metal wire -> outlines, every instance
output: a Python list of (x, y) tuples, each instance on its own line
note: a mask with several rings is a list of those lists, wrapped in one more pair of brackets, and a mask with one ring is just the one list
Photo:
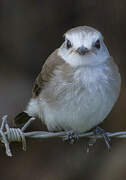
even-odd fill
[[(69, 132), (64, 131), (60, 132), (54, 132), (38, 131), (28, 132), (24, 132), (28, 126), (32, 123), (35, 118), (31, 118), (21, 129), (19, 128), (10, 128), (7, 122), (7, 115), (6, 115), (2, 117), (2, 122), (0, 130), (0, 140), (5, 146), (7, 156), (12, 156), (12, 153), (9, 144), (11, 142), (21, 142), (22, 144), (22, 148), (25, 152), (26, 150), (26, 138), (32, 138), (37, 139), (37, 138), (41, 139), (52, 138), (59, 137), (57, 138), (62, 138), (66, 136)], [(122, 138), (126, 138), (126, 131), (122, 131), (120, 132), (115, 132), (113, 133), (107, 132), (107, 136), (109, 137)], [(89, 132), (87, 133), (82, 133), (78, 134), (78, 137), (81, 138), (87, 138), (91, 139), (96, 138), (93, 132)], [(104, 137), (100, 135), (96, 137), (99, 139), (100, 138), (102, 138)]]

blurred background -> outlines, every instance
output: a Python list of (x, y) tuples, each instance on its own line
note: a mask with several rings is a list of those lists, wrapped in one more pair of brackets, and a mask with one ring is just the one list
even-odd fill
[[(81, 25), (87, 25), (95, 27), (102, 32), (105, 38), (105, 41), (111, 54), (114, 58), (120, 69), (122, 80), (122, 85), (121, 94), (117, 103), (111, 113), (101, 126), (107, 131), (115, 132), (116, 131), (126, 130), (126, 110), (125, 106), (126, 94), (126, 75), (125, 71), (126, 67), (126, 0), (113, 0), (109, 1), (103, 0), (97, 1), (99, 0), (76, 0), (62, 1), (56, 0), (52, 1), (48, 0), (1, 0), (0, 3), (0, 84), (0, 118), (5, 114), (8, 114), (9, 125), (13, 126), (13, 119), (15, 115), (24, 110), (31, 95), (32, 85), (37, 75), (41, 69), (41, 66), (51, 52), (60, 46), (63, 41), (62, 35), (67, 30), (73, 27)], [(112, 139), (112, 147), (111, 152), (108, 152), (103, 141), (99, 140), (90, 153), (86, 153), (86, 145), (87, 141), (83, 139), (78, 143), (74, 145), (69, 145), (65, 144), (59, 139), (46, 140), (28, 140), (27, 152), (22, 152), (21, 145), (13, 143), (11, 146), (14, 156), (13, 158), (8, 158), (5, 154), (5, 149), (1, 144), (0, 149), (0, 179), (3, 180), (12, 179), (25, 180), (29, 178), (31, 180), (80, 180), (85, 179), (92, 180), (124, 180), (126, 177), (126, 139)], [(33, 128), (37, 128), (41, 129), (41, 126), (35, 124)]]

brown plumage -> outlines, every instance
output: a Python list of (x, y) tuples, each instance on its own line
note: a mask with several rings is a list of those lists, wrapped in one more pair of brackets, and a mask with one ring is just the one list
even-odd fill
[(37, 77), (33, 86), (32, 93), (32, 97), (34, 98), (38, 97), (40, 93), (43, 90), (46, 85), (46, 84), (50, 82), (50, 81), (55, 75), (56, 70), (60, 70), (59, 72), (59, 76), (62, 76), (63, 79), (67, 81), (67, 82), (72, 80), (72, 77), (74, 70), (69, 64), (64, 61), (58, 56), (57, 55), (57, 50), (55, 50), (47, 59), (44, 64), (41, 71)]
[[(79, 132), (84, 132), (92, 128), (97, 125), (105, 119), (111, 110), (115, 103), (119, 95), (120, 89), (120, 85), (121, 81), (119, 72), (104, 43), (103, 38), (100, 32), (90, 27), (84, 26), (74, 28), (66, 33), (65, 34), (65, 40), (62, 45), (49, 56), (43, 66), (41, 71), (35, 81), (32, 92), (32, 97), (29, 102), (25, 111), (29, 116), (37, 117), (41, 119), (42, 123), (46, 125), (49, 131), (58, 131), (62, 129), (67, 130), (73, 130)], [(97, 46), (97, 42), (99, 43)], [(18, 120), (20, 119), (18, 116)]]

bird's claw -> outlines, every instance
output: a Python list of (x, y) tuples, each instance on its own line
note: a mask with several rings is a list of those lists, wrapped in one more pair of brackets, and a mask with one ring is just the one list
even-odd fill
[(79, 137), (77, 133), (72, 131), (68, 131), (70, 132), (67, 132), (65, 136), (63, 137), (63, 141), (69, 143), (69, 144), (73, 144), (77, 142), (79, 139)]
[(109, 151), (110, 151), (111, 148), (110, 143), (110, 139), (108, 135), (107, 136), (107, 132), (103, 131), (105, 130), (103, 129), (98, 126), (94, 129), (94, 133), (96, 137), (99, 135), (101, 135), (104, 139), (106, 145)]

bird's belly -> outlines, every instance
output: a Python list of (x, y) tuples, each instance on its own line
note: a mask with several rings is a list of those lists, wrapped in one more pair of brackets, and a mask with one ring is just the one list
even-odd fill
[(85, 131), (89, 130), (104, 120), (111, 110), (118, 96), (118, 93), (113, 93), (113, 89), (111, 88), (105, 88), (99, 87), (101, 88), (90, 88), (93, 89), (93, 92), (88, 90), (83, 90), (79, 93), (75, 91), (70, 92), (65, 94), (63, 98), (58, 101), (56, 106), (51, 106), (48, 104), (44, 103), (44, 119), (47, 126), (50, 131), (53, 130), (73, 130), (81, 132), (85, 132)]

